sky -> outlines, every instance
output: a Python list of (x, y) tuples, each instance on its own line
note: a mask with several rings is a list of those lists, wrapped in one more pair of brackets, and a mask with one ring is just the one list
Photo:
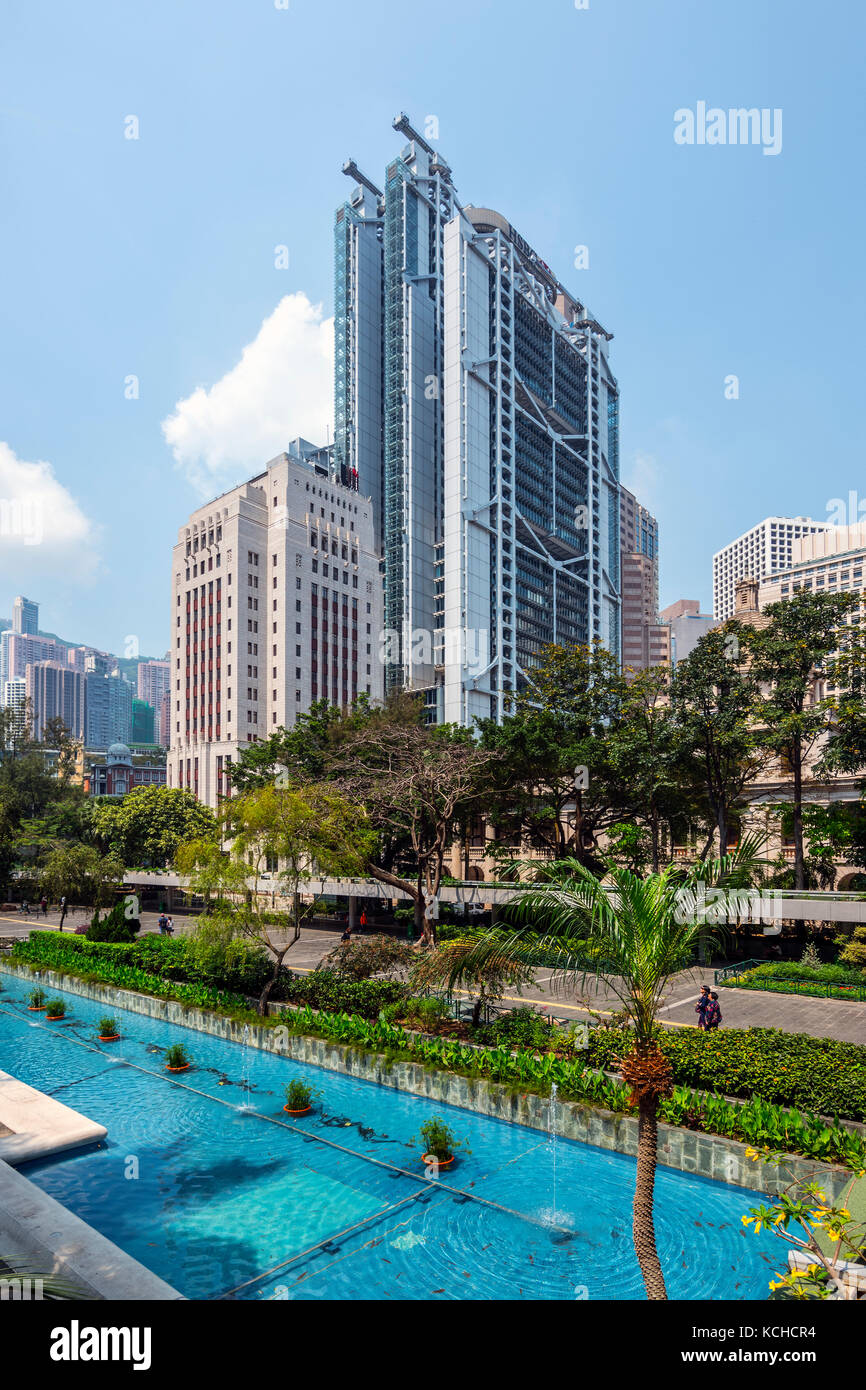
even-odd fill
[[(450, 163), (460, 199), (502, 211), (612, 334), (610, 362), (621, 386), (621, 477), (660, 520), (661, 604), (692, 597), (711, 607), (712, 553), (769, 514), (820, 518), (853, 492), (851, 520), (866, 503), (862, 409), (864, 48), (866, 6), (850, 0), (535, 0), (440, 0), (439, 4), (382, 0), (148, 0), (148, 4), (6, 0), (0, 76), (0, 319), (0, 617), (9, 616), (17, 592), (40, 601), (40, 628), (125, 655), (162, 655), (169, 643), (170, 550), (191, 509), (257, 471), (297, 434), (323, 443), (332, 427), (333, 215), (353, 186), (340, 169), (350, 155), (376, 183), (405, 142), (390, 126), (402, 109)], [(748, 143), (680, 143), (700, 102), (724, 112), (742, 107), (767, 111), (766, 139)]]

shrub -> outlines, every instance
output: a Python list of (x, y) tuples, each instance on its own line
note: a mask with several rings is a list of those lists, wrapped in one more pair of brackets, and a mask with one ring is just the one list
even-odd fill
[(41, 988), (35, 988), (29, 992), (29, 1002), (31, 1007), (35, 1009), (43, 1009), (47, 1000), (46, 992)]
[(856, 926), (850, 936), (844, 935), (837, 937), (834, 944), (840, 948), (839, 961), (849, 967), (860, 970), (866, 978), (866, 926)]
[(126, 900), (118, 900), (101, 921), (97, 909), (85, 934), (85, 940), (97, 942), (132, 942), (140, 929), (140, 921), (138, 917), (127, 917), (126, 912)]
[(464, 1141), (457, 1141), (450, 1127), (438, 1116), (434, 1116), (420, 1127), (420, 1132), (425, 1154), (433, 1156), (441, 1162), (451, 1159), (457, 1150), (463, 1149), (467, 1154), (471, 1152)]
[(372, 1019), (377, 1018), (383, 1008), (404, 998), (408, 992), (407, 987), (400, 982), (387, 980), (365, 980), (357, 981), (342, 979), (330, 970), (321, 969), (306, 976), (290, 978), (282, 985), (279, 996), (282, 1001), (293, 1004), (306, 1004), (316, 1009), (342, 1010)]
[(383, 934), (340, 943), (325, 959), (324, 965), (341, 978), (356, 981), (368, 980), (374, 976), (393, 978), (402, 970), (407, 970), (416, 958), (410, 943)]
[[(771, 1029), (753, 1028), (744, 1030), (726, 1029), (705, 1032), (691, 1027), (668, 1031), (659, 1028), (658, 1043), (671, 1065), (675, 1083), (748, 1099), (755, 1096), (777, 1104), (792, 1105), (851, 1120), (866, 1121), (866, 1046)], [(591, 1064), (611, 1069), (631, 1047), (631, 1035), (626, 1029), (590, 1029), (588, 1059)]]
[(539, 1014), (531, 1006), (525, 1005), (500, 1015), (484, 1030), (485, 1036), (495, 1043), (507, 1043), (513, 1047), (544, 1048), (550, 1046), (552, 1039), (550, 1027)]
[(314, 1093), (312, 1086), (299, 1080), (293, 1080), (285, 1088), (287, 1108), (291, 1111), (299, 1111), (307, 1109), (311, 1104)]
[(66, 1006), (65, 1001), (58, 999), (51, 999), (47, 1001), (45, 1012), (47, 1018), (56, 1018), (63, 1017), (66, 1012)]
[(117, 1031), (116, 1020), (115, 1016), (104, 1016), (99, 1021), (99, 1035), (102, 1037), (111, 1037), (116, 1036)]
[(173, 1043), (165, 1050), (165, 1066), (172, 1068), (182, 1068), (188, 1066), (191, 1060), (187, 1049), (185, 1045), (181, 1043)]

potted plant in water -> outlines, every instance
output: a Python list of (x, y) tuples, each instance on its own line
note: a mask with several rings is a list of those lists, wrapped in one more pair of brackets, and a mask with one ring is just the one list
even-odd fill
[(286, 1104), (283, 1108), (285, 1112), (294, 1115), (306, 1113), (312, 1108), (313, 1088), (306, 1083), (298, 1080), (294, 1080), (285, 1087), (286, 1097)]
[(166, 1069), (173, 1072), (185, 1071), (191, 1066), (191, 1060), (184, 1044), (176, 1043), (171, 1045), (166, 1049), (165, 1056)]
[(65, 1016), (66, 1010), (65, 1001), (58, 999), (47, 1000), (45, 1007), (47, 1021), (56, 1021), (61, 1019)]
[(455, 1160), (457, 1150), (462, 1149), (468, 1154), (471, 1152), (465, 1142), (456, 1140), (452, 1130), (440, 1117), (434, 1116), (422, 1125), (420, 1132), (424, 1150), (421, 1160), (429, 1166), (435, 1165), (437, 1169), (450, 1166)]
[(103, 1041), (111, 1041), (118, 1040), (119, 1036), (116, 1026), (116, 1019), (112, 1016), (107, 1016), (100, 1019), (98, 1040)]
[(42, 1011), (45, 1009), (47, 998), (45, 991), (40, 988), (35, 988), (30, 992), (28, 1009), (31, 1011)]

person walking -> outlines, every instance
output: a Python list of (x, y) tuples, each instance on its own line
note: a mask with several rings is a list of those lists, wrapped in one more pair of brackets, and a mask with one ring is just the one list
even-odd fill
[(41, 900), (40, 905), (43, 917), (47, 917), (48, 905), (47, 897), (43, 896)]
[(166, 932), (168, 935), (172, 935), (174, 930), (173, 925), (173, 919), (169, 915), (166, 920)]
[(62, 932), (65, 918), (67, 914), (67, 900), (64, 894), (60, 900), (60, 921), (59, 928)]
[(717, 992), (710, 992), (709, 1001), (704, 1016), (704, 1026), (705, 1030), (710, 1031), (718, 1029), (722, 1021), (722, 1015)]
[(360, 915), (359, 924), (362, 930), (366, 928), (368, 924), (368, 919), (367, 914), (365, 909), (363, 909)]
[(710, 1001), (710, 991), (708, 985), (702, 985), (699, 999), (695, 1007), (695, 1011), (698, 1015), (698, 1028), (704, 1030), (706, 1027), (706, 1014)]
[(158, 919), (158, 925), (159, 933), (163, 935), (167, 934), (167, 919), (164, 913), (161, 913)]

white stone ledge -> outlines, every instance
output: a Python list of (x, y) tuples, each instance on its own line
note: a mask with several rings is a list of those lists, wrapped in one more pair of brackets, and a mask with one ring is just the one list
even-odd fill
[(0, 1070), (0, 1160), (12, 1166), (101, 1141), (107, 1134), (107, 1128)]

